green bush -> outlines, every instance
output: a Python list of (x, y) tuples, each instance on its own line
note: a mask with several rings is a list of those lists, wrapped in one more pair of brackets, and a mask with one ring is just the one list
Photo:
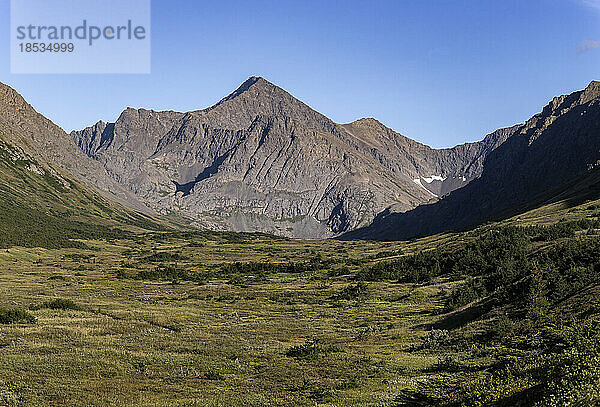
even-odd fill
[(446, 301), (446, 310), (449, 311), (454, 310), (468, 304), (481, 298), (488, 294), (487, 290), (484, 284), (484, 280), (482, 277), (470, 278), (467, 282), (461, 284), (451, 292)]
[(336, 298), (342, 300), (357, 300), (363, 298), (367, 295), (368, 291), (368, 286), (360, 281), (357, 285), (350, 285), (344, 288), (337, 294)]
[(178, 261), (187, 260), (188, 258), (176, 252), (154, 252), (154, 253), (142, 259), (148, 262), (174, 262)]
[(435, 329), (428, 332), (424, 338), (422, 343), (420, 347), (422, 349), (438, 349), (445, 346), (449, 345), (450, 341), (450, 336), (448, 330), (435, 330)]
[(458, 250), (451, 250), (437, 249), (405, 256), (393, 261), (383, 261), (363, 268), (357, 275), (357, 279), (369, 281), (394, 280), (404, 283), (425, 283), (440, 275), (450, 275), (456, 277), (490, 275), (495, 281), (490, 280), (490, 285), (497, 285), (513, 280), (520, 269), (527, 266), (527, 251), (530, 242), (523, 228), (513, 227), (505, 227), (488, 232)]
[(36, 322), (36, 318), (25, 310), (18, 308), (0, 308), (0, 324), (11, 324), (26, 323), (31, 324)]
[(64, 310), (78, 310), (76, 311), (82, 310), (82, 307), (73, 301), (74, 300), (58, 298), (53, 300), (47, 301), (36, 307), (33, 309), (41, 309)]
[(296, 346), (290, 348), (285, 352), (286, 356), (298, 359), (316, 359), (320, 355), (326, 354), (332, 352), (336, 352), (341, 351), (339, 348), (331, 346), (325, 347), (320, 344), (318, 340), (314, 339), (308, 339), (304, 344)]
[(206, 372), (203, 377), (204, 377), (205, 380), (216, 381), (221, 381), (225, 380), (225, 377), (220, 373), (216, 371), (208, 371), (210, 372)]

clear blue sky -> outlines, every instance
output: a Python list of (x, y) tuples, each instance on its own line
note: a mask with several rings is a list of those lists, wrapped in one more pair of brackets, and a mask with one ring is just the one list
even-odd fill
[[(406, 136), (436, 147), (448, 146), (479, 139), (494, 129), (523, 121), (539, 111), (553, 96), (583, 88), (592, 80), (600, 77), (600, 0), (438, 0), (330, 1), (326, 0), (228, 1), (152, 0), (152, 75), (11, 75), (9, 61), (9, 0), (0, 1), (0, 61), (0, 81), (13, 86), (42, 113), (68, 131), (90, 125), (101, 119), (112, 122), (126, 106), (187, 111), (209, 106), (233, 90), (250, 75), (263, 76), (337, 122), (348, 122), (363, 117), (374, 117)], [(585, 52), (580, 47), (586, 40), (588, 45)]]

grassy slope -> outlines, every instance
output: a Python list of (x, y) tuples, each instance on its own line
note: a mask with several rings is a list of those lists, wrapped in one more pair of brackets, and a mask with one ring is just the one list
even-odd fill
[(107, 237), (114, 234), (111, 229), (118, 227), (128, 229), (144, 227), (155, 228), (159, 227), (154, 221), (142, 215), (136, 214), (108, 201), (99, 195), (69, 179), (59, 175), (57, 170), (53, 175), (49, 170), (50, 166), (44, 166), (0, 140), (0, 247), (9, 247), (15, 245), (34, 247), (39, 246), (56, 248), (77, 245), (70, 239), (79, 238)]

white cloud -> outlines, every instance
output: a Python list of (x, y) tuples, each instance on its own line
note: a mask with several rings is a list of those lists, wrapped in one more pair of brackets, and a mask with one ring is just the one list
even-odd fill
[(600, 48), (600, 41), (586, 40), (579, 44), (578, 50), (578, 54), (582, 54), (590, 50)]

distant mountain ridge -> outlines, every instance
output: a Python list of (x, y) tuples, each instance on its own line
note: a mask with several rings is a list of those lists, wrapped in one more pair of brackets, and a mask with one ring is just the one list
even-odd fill
[[(13, 88), (0, 84), (0, 162), (6, 183), (2, 188), (6, 202), (15, 197), (20, 202), (43, 190), (47, 205), (53, 206), (49, 200), (53, 193), (65, 211), (68, 207), (91, 208), (98, 214), (113, 210), (101, 203), (109, 199), (146, 214), (176, 214), (198, 227), (220, 230), (267, 232), (292, 237), (366, 239), (403, 239), (467, 227), (515, 213), (548, 198), (550, 191), (568, 188), (571, 183), (600, 168), (600, 82), (593, 82), (584, 90), (554, 98), (542, 111), (524, 123), (490, 133), (482, 141), (436, 150), (402, 136), (372, 118), (339, 125), (262, 78), (253, 77), (212, 107), (187, 113), (127, 108), (114, 123), (100, 123), (69, 135), (33, 109)], [(20, 191), (12, 183), (24, 175), (28, 184), (39, 182), (31, 191)], [(83, 199), (87, 204), (78, 205), (76, 199)]]
[(183, 113), (168, 111), (160, 112), (127, 108), (114, 123), (99, 123), (70, 135), (83, 152), (101, 164), (111, 178), (147, 205), (160, 213), (177, 213), (191, 220), (196, 226), (222, 230), (267, 232), (294, 237), (331, 237), (370, 224), (376, 216), (386, 210), (407, 211), (462, 187), (480, 175), (487, 155), (515, 133), (516, 127), (496, 131), (480, 142), (464, 144), (450, 149), (436, 150), (402, 136), (373, 119), (363, 119), (347, 124), (338, 124), (304, 104), (282, 89), (259, 77), (251, 77), (232, 93), (213, 106), (206, 109)]
[(436, 203), (421, 206), (404, 213), (389, 211), (380, 214), (372, 225), (347, 233), (343, 238), (354, 239), (403, 239), (434, 234), (445, 231), (473, 226), (483, 222), (522, 212), (544, 195), (556, 188), (568, 189), (569, 185), (577, 183), (579, 179), (600, 166), (600, 82), (592, 81), (586, 89), (567, 95), (556, 97), (539, 113), (517, 128), (508, 140), (488, 155), (481, 176), (463, 188), (455, 191)]

